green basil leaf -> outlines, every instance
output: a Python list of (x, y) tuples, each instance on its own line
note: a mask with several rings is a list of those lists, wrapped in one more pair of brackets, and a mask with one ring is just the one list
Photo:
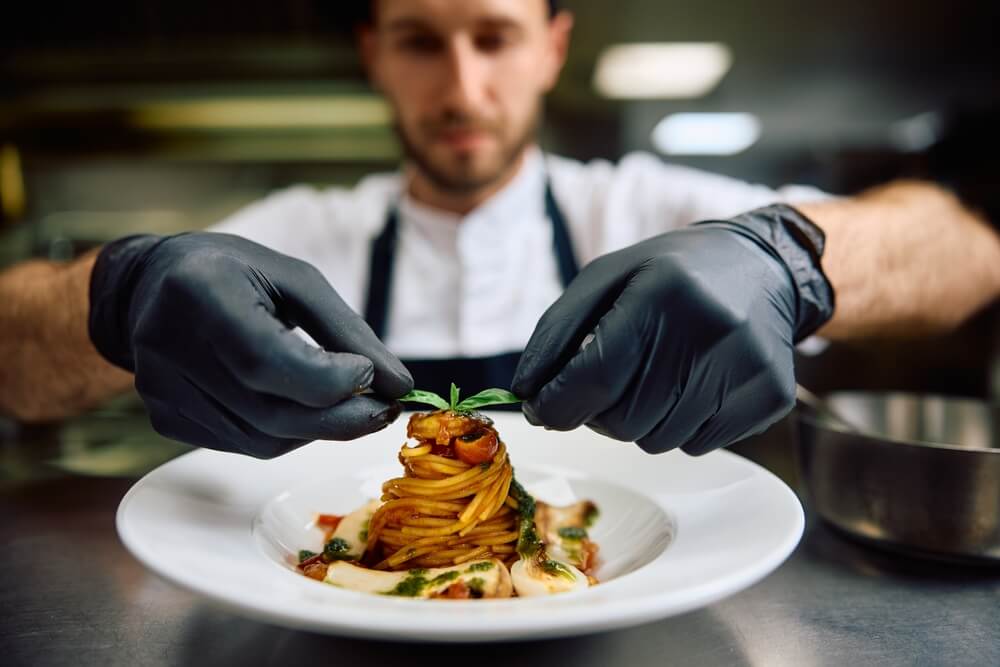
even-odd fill
[(412, 390), (398, 400), (427, 404), (442, 410), (449, 410), (449, 404), (442, 398), (435, 393), (421, 390)]
[(451, 383), (450, 390), (450, 408), (455, 411), (459, 402), (459, 398), (460, 392), (459, 388), (453, 383)]
[(496, 388), (482, 391), (472, 396), (461, 401), (455, 408), (458, 411), (471, 411), (485, 406), (517, 403), (522, 401), (509, 391)]

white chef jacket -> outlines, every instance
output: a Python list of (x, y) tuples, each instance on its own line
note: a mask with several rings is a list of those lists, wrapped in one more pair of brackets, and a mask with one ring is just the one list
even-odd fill
[(545, 215), (544, 190), (547, 177), (567, 225), (575, 255), (581, 267), (596, 257), (699, 220), (725, 218), (774, 202), (801, 203), (828, 197), (822, 191), (806, 186), (787, 186), (775, 189), (668, 163), (646, 153), (630, 153), (616, 165), (602, 160), (583, 163), (531, 149), (514, 179), (490, 199), (465, 216), (433, 209), (414, 200), (406, 193), (401, 172), (370, 175), (353, 188), (334, 187), (320, 190), (304, 186), (291, 187), (248, 206), (211, 229), (239, 235), (314, 265), (353, 309), (362, 313), (367, 292), (371, 242), (381, 232), (391, 207), (398, 206), (399, 227), (384, 344), (400, 358), (438, 359), (488, 356), (523, 350), (539, 318), (562, 291), (553, 245), (552, 226)]

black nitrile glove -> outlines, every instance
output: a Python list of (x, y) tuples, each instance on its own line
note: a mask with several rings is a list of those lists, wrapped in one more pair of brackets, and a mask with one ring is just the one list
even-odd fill
[(823, 242), (822, 232), (792, 208), (775, 204), (726, 221), (713, 221), (666, 233), (602, 257), (587, 265), (540, 320), (519, 363), (512, 385), (513, 392), (526, 399), (522, 409), (531, 423), (565, 431), (584, 424), (615, 439), (637, 442), (646, 452), (657, 453), (680, 447), (689, 454), (701, 454), (764, 430), (791, 409), (794, 401), (793, 345), (827, 321), (833, 312), (833, 292), (819, 265)]
[[(89, 331), (96, 348), (111, 362), (135, 373), (135, 384), (146, 405), (153, 427), (164, 436), (205, 447), (270, 459), (315, 439), (349, 440), (385, 427), (400, 414), (397, 399), (412, 388), (412, 379), (403, 365), (384, 347), (364, 321), (345, 304), (315, 267), (239, 237), (213, 233), (190, 233), (171, 237), (135, 236), (111, 243), (100, 252), (91, 277)], [(323, 349), (310, 345), (292, 330), (300, 325)], [(370, 386), (376, 394), (355, 395)]]

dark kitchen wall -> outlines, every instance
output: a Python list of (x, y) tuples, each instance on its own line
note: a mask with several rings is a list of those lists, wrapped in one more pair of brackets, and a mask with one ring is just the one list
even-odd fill
[[(994, 33), (1000, 22), (1000, 3), (983, 1), (921, 2), (848, 0), (832, 3), (774, 0), (751, 2), (675, 0), (568, 0), (563, 2), (577, 17), (573, 47), (565, 75), (549, 106), (553, 139), (562, 151), (584, 158), (597, 154), (612, 158), (625, 149), (648, 147), (648, 130), (666, 112), (678, 110), (746, 110), (759, 114), (766, 130), (760, 143), (741, 157), (690, 161), (741, 175), (785, 176), (785, 170), (771, 168), (775, 160), (831, 151), (846, 146), (865, 149), (885, 142), (891, 123), (936, 108), (967, 105), (996, 91), (1000, 44)], [(6, 97), (69, 85), (190, 84), (197, 93), (197, 84), (245, 84), (313, 88), (320, 82), (359, 85), (363, 79), (351, 43), (349, 26), (361, 3), (311, 0), (195, 3), (191, 1), (127, 3), (120, 1), (99, 3), (18, 3), (12, 21), (3, 21), (0, 72)], [(734, 53), (734, 66), (720, 86), (707, 97), (695, 100), (633, 103), (611, 103), (593, 94), (591, 79), (597, 54), (610, 42), (711, 40), (727, 43)]]
[[(815, 152), (825, 156), (843, 147), (867, 149), (885, 142), (891, 123), (933, 109), (967, 105), (996, 91), (1000, 44), (994, 33), (1000, 22), (1000, 3), (983, 1), (921, 2), (848, 0), (832, 3), (774, 0), (751, 2), (675, 0), (568, 0), (561, 3), (577, 15), (574, 43), (566, 73), (549, 106), (554, 147), (579, 157), (616, 157), (622, 150), (648, 147), (648, 131), (665, 113), (677, 110), (745, 110), (759, 114), (765, 127), (762, 140), (750, 151), (736, 158), (687, 160), (695, 164), (768, 181), (796, 174)], [(259, 85), (314, 90), (321, 82), (360, 85), (363, 79), (352, 48), (349, 26), (361, 3), (312, 0), (195, 3), (191, 1), (127, 3), (120, 1), (97, 3), (17, 3), (11, 20), (3, 21), (0, 69), (4, 97), (50, 92), (59, 86), (189, 85), (196, 95), (206, 85)], [(735, 56), (733, 69), (713, 93), (697, 100), (613, 104), (594, 95), (590, 82), (598, 52), (610, 42), (713, 40), (729, 44)]]

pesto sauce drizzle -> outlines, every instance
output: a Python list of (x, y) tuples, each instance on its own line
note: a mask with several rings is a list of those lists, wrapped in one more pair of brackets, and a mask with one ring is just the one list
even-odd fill
[(585, 528), (574, 526), (565, 526), (558, 529), (558, 534), (563, 540), (580, 541), (588, 537), (587, 531)]
[(557, 576), (572, 582), (576, 581), (576, 577), (574, 573), (561, 563), (551, 559), (545, 559), (539, 564), (544, 572), (552, 576)]
[(484, 593), (485, 581), (480, 577), (474, 577), (467, 582), (467, 585), (473, 598), (482, 598)]
[(518, 512), (520, 517), (519, 536), (517, 547), (517, 551), (521, 558), (527, 560), (531, 557), (545, 573), (552, 576), (557, 576), (572, 582), (576, 581), (576, 575), (564, 565), (548, 557), (544, 543), (538, 536), (534, 520), (536, 506), (534, 498), (514, 479), (511, 483), (510, 492), (518, 503)]
[(324, 547), (323, 554), (324, 560), (328, 561), (343, 560), (347, 560), (351, 558), (348, 552), (350, 551), (350, 544), (342, 538), (336, 537), (327, 542)]
[(449, 582), (453, 581), (459, 577), (459, 573), (454, 570), (440, 574), (429, 582), (432, 585), (438, 585)]
[(473, 563), (467, 568), (466, 573), (483, 572), (488, 571), (494, 567), (494, 563), (489, 561), (480, 561), (482, 562)]
[(512, 479), (510, 487), (510, 493), (518, 503), (517, 511), (519, 515), (519, 535), (516, 549), (521, 558), (526, 559), (535, 555), (544, 546), (537, 533), (534, 521), (535, 507), (535, 500), (519, 483), (516, 479)]
[(408, 576), (397, 584), (394, 588), (382, 594), (387, 595), (406, 597), (416, 597), (420, 595), (427, 586), (438, 586), (453, 581), (459, 577), (459, 573), (454, 570), (443, 573), (431, 579), (427, 579), (426, 575), (429, 570), (421, 568), (416, 568), (408, 571)]
[(422, 574), (413, 574), (412, 570), (410, 575), (401, 581), (392, 589), (383, 594), (388, 595), (407, 597), (418, 597), (429, 582)]

